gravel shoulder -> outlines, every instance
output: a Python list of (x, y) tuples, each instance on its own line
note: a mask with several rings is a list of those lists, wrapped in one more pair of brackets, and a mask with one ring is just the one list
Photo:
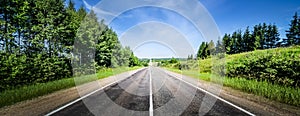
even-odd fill
[(42, 96), (29, 100), (20, 102), (13, 105), (7, 106), (4, 107), (0, 109), (0, 116), (35, 116), (44, 115), (49, 112), (61, 106), (74, 100), (99, 88), (99, 87), (107, 85), (116, 81), (124, 79), (128, 77), (128, 75), (131, 75), (143, 69), (143, 68), (123, 73), (113, 76), (109, 77), (96, 81), (91, 82), (78, 86), (62, 90), (46, 95)]

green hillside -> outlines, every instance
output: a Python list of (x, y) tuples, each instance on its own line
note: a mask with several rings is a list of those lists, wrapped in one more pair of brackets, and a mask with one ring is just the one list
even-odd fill
[[(223, 85), (239, 90), (268, 98), (273, 100), (292, 105), (299, 106), (300, 104), (300, 65), (300, 46), (294, 46), (292, 47), (283, 48), (279, 48), (264, 50), (258, 50), (251, 52), (247, 52), (238, 54), (230, 55), (226, 55), (225, 59), (226, 71), (226, 76), (223, 80)], [(189, 60), (171, 64), (162, 65), (170, 70), (207, 81), (211, 81), (211, 78), (214, 77), (211, 73), (212, 68), (216, 61), (211, 58), (209, 58), (202, 60)]]

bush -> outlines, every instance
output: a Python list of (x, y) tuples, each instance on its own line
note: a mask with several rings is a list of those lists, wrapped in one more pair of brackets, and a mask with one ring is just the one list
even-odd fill
[(71, 77), (72, 74), (69, 60), (65, 58), (53, 57), (47, 57), (40, 54), (33, 57), (29, 57), (25, 55), (8, 54), (2, 53), (1, 52), (0, 61), (0, 92), (4, 90), (21, 87), (21, 86), (28, 85), (36, 83), (42, 83), (60, 79), (62, 78)]
[(287, 86), (299, 87), (300, 81), (300, 47), (298, 46), (299, 47), (283, 48), (279, 48), (270, 50), (258, 51), (252, 52), (245, 55), (241, 56), (235, 60), (228, 62), (227, 67), (227, 76), (232, 77), (240, 77), (249, 79), (253, 79), (261, 81), (267, 81), (269, 82)]

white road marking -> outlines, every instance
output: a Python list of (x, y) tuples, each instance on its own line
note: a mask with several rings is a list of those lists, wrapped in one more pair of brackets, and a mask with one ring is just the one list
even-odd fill
[(109, 84), (94, 91), (86, 95), (84, 95), (84, 96), (77, 99), (59, 108), (45, 115), (45, 116), (49, 116), (54, 114), (62, 110), (67, 107), (72, 105), (81, 100), (97, 92), (107, 87), (117, 83), (119, 81), (115, 82)]
[[(77, 102), (78, 102), (83, 99), (99, 91), (104, 89), (105, 88), (117, 83), (121, 82), (123, 79), (119, 80), (118, 80), (109, 84), (98, 89), (88, 94), (84, 95), (84, 96), (77, 99), (59, 108), (50, 112), (44, 116), (50, 116), (64, 109), (65, 108), (66, 108), (76, 103)], [(141, 69), (135, 72), (140, 72), (138, 71), (143, 70)]]
[(212, 96), (220, 100), (221, 101), (226, 103), (232, 106), (241, 111), (242, 111), (247, 114), (253, 116), (254, 116), (256, 115), (252, 113), (234, 104), (229, 102), (230, 101), (227, 101), (221, 98), (220, 97), (213, 94), (197, 86), (195, 86), (195, 85), (183, 80), (183, 79), (178, 77), (174, 75), (171, 77), (174, 77), (179, 80), (180, 80), (185, 83), (191, 86), (196, 88), (201, 91), (203, 91), (203, 92)]
[(152, 67), (150, 67), (148, 68), (149, 72), (150, 84), (150, 95), (149, 93), (150, 98), (149, 103), (150, 101), (149, 114), (151, 116), (153, 116), (153, 104), (152, 91), (152, 80), (151, 73), (151, 69), (150, 68)]

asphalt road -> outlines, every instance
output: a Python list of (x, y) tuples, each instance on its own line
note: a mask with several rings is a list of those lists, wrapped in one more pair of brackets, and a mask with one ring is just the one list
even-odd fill
[(131, 115), (144, 116), (152, 115), (156, 116), (175, 115), (191, 116), (206, 115), (250, 115), (245, 112), (231, 105), (220, 100), (213, 96), (209, 95), (202, 91), (184, 82), (167, 72), (159, 68), (154, 67), (150, 67), (139, 71), (131, 76), (115, 84), (109, 86), (55, 113), (53, 115), (61, 116), (62, 115), (68, 115), (72, 116), (76, 115), (90, 115), (113, 116), (126, 116)]

